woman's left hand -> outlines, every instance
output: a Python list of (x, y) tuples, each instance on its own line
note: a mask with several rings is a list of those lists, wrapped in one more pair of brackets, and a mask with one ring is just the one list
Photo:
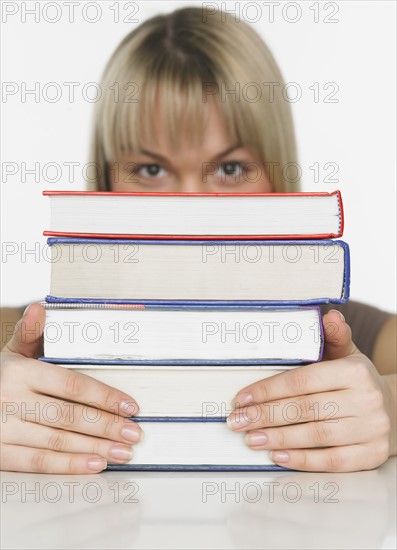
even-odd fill
[(246, 442), (253, 450), (270, 450), (272, 460), (279, 465), (293, 469), (307, 471), (342, 472), (372, 469), (382, 464), (393, 453), (391, 437), (394, 417), (392, 392), (384, 377), (380, 375), (371, 361), (357, 349), (352, 340), (350, 328), (339, 311), (333, 310), (324, 316), (325, 351), (323, 361), (293, 369), (255, 383), (242, 389), (234, 398), (235, 410), (228, 416), (228, 425), (232, 430), (246, 432)]

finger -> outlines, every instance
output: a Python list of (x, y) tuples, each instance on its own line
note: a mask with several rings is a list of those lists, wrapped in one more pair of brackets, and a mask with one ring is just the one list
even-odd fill
[(334, 361), (325, 361), (295, 368), (264, 379), (247, 386), (238, 392), (233, 401), (235, 407), (241, 407), (252, 404), (275, 401), (286, 398), (306, 395), (316, 393), (349, 388), (350, 384), (349, 369), (347, 369), (344, 360), (336, 360)]
[(323, 420), (332, 420), (338, 418), (357, 415), (362, 403), (355, 403), (354, 394), (351, 390), (343, 390), (335, 392), (328, 392), (317, 394), (312, 394), (266, 403), (260, 403), (238, 409), (232, 412), (227, 419), (227, 423), (230, 428), (236, 431), (244, 431), (267, 427), (271, 427)]
[(97, 408), (123, 416), (133, 416), (139, 411), (139, 407), (135, 400), (130, 396), (87, 375), (80, 373), (75, 370), (44, 362), (36, 361), (34, 366), (29, 373), (27, 381), (31, 389), (37, 392), (80, 403), (96, 403)]
[(34, 303), (29, 305), (25, 311), (23, 316), (18, 322), (15, 327), (14, 332), (10, 340), (3, 349), (3, 351), (7, 351), (29, 357), (34, 358), (39, 356), (42, 352), (42, 337), (45, 321), (45, 310), (39, 303)]
[(0, 455), (1, 469), (8, 471), (56, 474), (81, 474), (98, 473), (106, 468), (107, 463), (104, 458), (94, 454), (84, 454), (62, 453), (54, 451), (14, 445), (1, 444)]
[(64, 430), (41, 425), (30, 422), (20, 422), (15, 419), (10, 419), (7, 424), (7, 430), (3, 429), (2, 436), (2, 442), (9, 445), (21, 445), (22, 442), (24, 446), (40, 449), (46, 449), (66, 453), (94, 454), (102, 456), (109, 462), (119, 462), (123, 463), (132, 459), (132, 450), (131, 445), (120, 444), (119, 442), (89, 436)]
[(277, 464), (294, 470), (324, 472), (348, 472), (371, 469), (378, 466), (387, 460), (388, 456), (384, 449), (385, 446), (382, 440), (369, 445), (367, 444), (362, 444), (334, 447), (323, 449), (298, 449), (278, 451), (271, 452), (271, 459)]
[(341, 446), (361, 443), (365, 443), (378, 436), (374, 426), (370, 429), (360, 420), (351, 417), (338, 419), (332, 422), (323, 421), (313, 422), (291, 426), (252, 431), (247, 432), (245, 439), (248, 446), (255, 450), (266, 450), (302, 449), (322, 447)]
[(86, 405), (64, 401), (58, 399), (36, 394), (31, 401), (24, 402), (17, 414), (23, 422), (29, 422), (60, 429), (89, 435), (102, 438), (121, 442), (126, 444), (137, 443), (141, 438), (143, 432), (139, 425), (131, 420), (112, 414), (100, 409)]
[(343, 315), (338, 310), (331, 310), (323, 316), (324, 338), (325, 342), (323, 358), (325, 360), (330, 360), (339, 359), (359, 352), (352, 340), (352, 334), (350, 326), (346, 323)]

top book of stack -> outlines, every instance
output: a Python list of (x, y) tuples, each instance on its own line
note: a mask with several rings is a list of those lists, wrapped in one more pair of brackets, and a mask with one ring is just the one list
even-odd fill
[(51, 204), (51, 227), (44, 235), (86, 238), (145, 239), (233, 240), (294, 239), (318, 239), (337, 238), (342, 236), (344, 223), (342, 199), (339, 191), (328, 193), (303, 193), (231, 194), (135, 193), (44, 191), (43, 194), (49, 196)]

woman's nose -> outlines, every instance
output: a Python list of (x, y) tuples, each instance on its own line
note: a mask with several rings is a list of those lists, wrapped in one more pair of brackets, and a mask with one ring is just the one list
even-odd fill
[(193, 177), (179, 177), (177, 185), (177, 192), (184, 193), (200, 193), (205, 192), (205, 186), (201, 178), (198, 175)]

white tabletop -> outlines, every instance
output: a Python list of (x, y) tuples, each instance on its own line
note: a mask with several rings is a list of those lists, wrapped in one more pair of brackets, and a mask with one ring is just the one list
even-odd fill
[(26, 474), (3, 472), (1, 476), (2, 496), (1, 512), (2, 548), (43, 549), (47, 548), (62, 549), (102, 548), (111, 549), (232, 549), (236, 548), (307, 549), (317, 548), (342, 549), (383, 549), (396, 547), (396, 458), (376, 470), (343, 474), (281, 472), (265, 473), (190, 473), (110, 472), (89, 476), (73, 476)]

